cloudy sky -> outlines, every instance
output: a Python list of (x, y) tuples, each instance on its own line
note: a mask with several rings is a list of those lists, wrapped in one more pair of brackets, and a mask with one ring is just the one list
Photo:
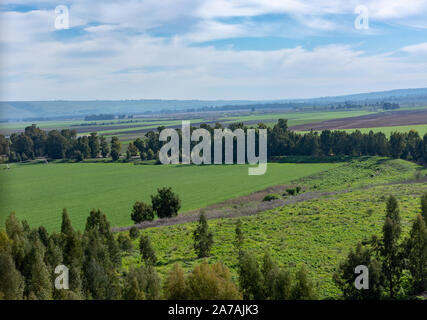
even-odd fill
[[(121, 1), (99, 0), (54, 1), (46, 0), (0, 0), (0, 100), (107, 99), (280, 99), (325, 96), (403, 88), (427, 87), (427, 0), (125, 0)], [(60, 5), (68, 7), (69, 29), (57, 29), (65, 26), (59, 12), (55, 14), (55, 8)], [(366, 20), (359, 18), (366, 10), (369, 17), (369, 28), (360, 28)]]

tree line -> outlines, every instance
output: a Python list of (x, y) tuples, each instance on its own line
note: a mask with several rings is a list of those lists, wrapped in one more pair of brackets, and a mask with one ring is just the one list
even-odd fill
[[(324, 130), (320, 132), (312, 131), (302, 134), (289, 130), (286, 119), (281, 119), (272, 127), (268, 127), (262, 123), (257, 124), (257, 129), (267, 129), (268, 155), (270, 160), (276, 157), (287, 156), (383, 156), (421, 162), (427, 162), (427, 133), (422, 138), (417, 131), (413, 130), (406, 133), (398, 132), (392, 132), (389, 138), (383, 132), (375, 132), (363, 133), (358, 130), (352, 132)], [(24, 132), (19, 134), (14, 133), (8, 139), (0, 135), (0, 154), (8, 154), (10, 162), (32, 159), (36, 157), (48, 157), (52, 159), (66, 159), (80, 161), (87, 158), (106, 157), (110, 156), (114, 162), (119, 160), (122, 154), (121, 149), (121, 143), (117, 137), (112, 137), (110, 141), (96, 133), (92, 133), (88, 136), (77, 137), (76, 130), (65, 129), (46, 132), (33, 125), (26, 128)], [(144, 136), (129, 143), (126, 153), (126, 160), (133, 160), (136, 156), (143, 160), (158, 160), (158, 155), (161, 148), (166, 142), (159, 141), (159, 134), (166, 127), (160, 126), (156, 130), (147, 132)], [(213, 140), (215, 129), (225, 129), (220, 123), (216, 123), (213, 127), (206, 123), (199, 126), (209, 131)], [(241, 129), (245, 132), (249, 128), (242, 123), (233, 123), (227, 127), (231, 130)], [(237, 139), (234, 137), (234, 162), (237, 157)], [(182, 144), (182, 131), (178, 129), (178, 133)], [(191, 141), (191, 148), (199, 142)], [(197, 128), (190, 127), (191, 132)], [(214, 146), (212, 140), (212, 156)]]

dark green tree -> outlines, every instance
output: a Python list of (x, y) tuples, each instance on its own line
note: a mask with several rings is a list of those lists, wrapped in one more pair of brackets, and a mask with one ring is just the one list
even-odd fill
[(194, 248), (198, 257), (201, 258), (208, 257), (210, 253), (211, 248), (213, 244), (213, 234), (209, 230), (207, 220), (204, 214), (202, 213), (199, 218), (199, 222), (196, 228), (193, 233), (194, 244)]
[(110, 149), (106, 139), (104, 136), (101, 136), (100, 139), (100, 146), (101, 154), (103, 158), (106, 158), (110, 152)]
[(156, 263), (157, 259), (154, 249), (152, 247), (150, 239), (147, 235), (141, 235), (139, 245), (140, 252), (142, 257), (142, 259), (146, 264), (147, 265), (152, 265)]
[(100, 147), (99, 138), (96, 132), (92, 133), (91, 133), (88, 139), (88, 143), (90, 148), (90, 152), (91, 158), (96, 158), (98, 155), (100, 151)]
[(260, 300), (264, 299), (262, 277), (257, 260), (256, 259), (253, 254), (244, 251), (239, 260), (238, 270), (239, 280), (240, 287), (243, 295), (243, 300)]
[(119, 140), (115, 135), (111, 140), (111, 156), (113, 161), (117, 161), (120, 157), (121, 151), (121, 144)]
[(421, 198), (421, 214), (426, 224), (427, 224), (427, 193), (425, 193)]
[(382, 270), (385, 280), (386, 286), (388, 289), (390, 297), (394, 299), (397, 288), (398, 288), (402, 270), (402, 259), (399, 246), (399, 239), (401, 234), (400, 213), (398, 202), (394, 196), (390, 196), (387, 201), (386, 218), (383, 228), (383, 237), (382, 246), (380, 252), (382, 259)]
[[(377, 300), (381, 298), (384, 289), (382, 286), (381, 265), (375, 258), (370, 250), (359, 243), (355, 250), (351, 249), (346, 259), (340, 263), (338, 270), (333, 274), (333, 279), (338, 288), (340, 288), (343, 294), (344, 299), (353, 300), (363, 300), (368, 299)], [(369, 289), (357, 289), (355, 285), (355, 281), (358, 274), (355, 273), (355, 268), (360, 265), (363, 265), (367, 267), (369, 271)]]
[(314, 284), (309, 280), (308, 273), (304, 265), (296, 272), (295, 278), (295, 282), (293, 286), (291, 291), (291, 295), (292, 299), (297, 300), (315, 300), (317, 297), (315, 290)]
[(167, 218), (172, 217), (178, 215), (178, 212), (181, 207), (181, 203), (180, 199), (178, 195), (174, 193), (170, 187), (165, 187), (163, 188), (159, 188), (156, 195), (152, 195), (151, 198), (153, 210), (154, 210), (159, 218)]
[(427, 289), (427, 230), (426, 225), (421, 215), (419, 213), (415, 219), (412, 226), (409, 236), (406, 241), (405, 247), (405, 251), (408, 259), (408, 268), (411, 272), (415, 294)]
[(154, 219), (154, 212), (152, 206), (147, 204), (143, 202), (136, 202), (133, 207), (131, 214), (131, 218), (134, 222), (136, 224), (140, 223), (144, 221), (150, 221)]

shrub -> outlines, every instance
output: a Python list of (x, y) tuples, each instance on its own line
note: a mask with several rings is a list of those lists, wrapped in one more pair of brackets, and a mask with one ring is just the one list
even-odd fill
[(155, 264), (157, 260), (154, 250), (151, 245), (151, 242), (148, 236), (144, 235), (142, 235), (140, 239), (139, 247), (141, 255), (142, 255), (142, 260), (148, 265)]
[(137, 239), (139, 235), (139, 231), (137, 227), (134, 226), (133, 225), (129, 231), (129, 235), (132, 240), (133, 240)]
[(144, 221), (150, 221), (154, 219), (154, 214), (152, 206), (147, 204), (143, 202), (136, 202), (133, 207), (132, 213), (131, 214), (131, 218), (134, 222), (136, 225), (136, 223), (140, 223)]
[(286, 191), (289, 195), (293, 196), (297, 193), (296, 190), (297, 189), (286, 189)]
[(117, 241), (121, 250), (124, 251), (130, 251), (133, 247), (131, 239), (127, 235), (123, 234), (119, 234)]
[(193, 300), (234, 300), (241, 299), (241, 295), (238, 290), (231, 277), (229, 270), (220, 263), (216, 263), (210, 266), (206, 261), (198, 265), (197, 265), (187, 279), (189, 298)]
[(266, 195), (263, 199), (264, 203), (266, 201), (270, 201), (280, 199), (280, 196), (276, 194), (270, 194)]

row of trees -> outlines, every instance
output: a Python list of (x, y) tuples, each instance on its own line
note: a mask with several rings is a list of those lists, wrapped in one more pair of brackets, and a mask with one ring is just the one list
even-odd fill
[[(382, 237), (379, 238), (375, 236), (365, 245), (359, 243), (356, 248), (351, 250), (346, 260), (341, 263), (334, 277), (335, 282), (342, 291), (345, 299), (361, 299), (404, 298), (427, 290), (427, 193), (421, 199), (421, 212), (415, 217), (409, 234), (405, 239), (401, 239), (402, 230), (399, 206), (398, 202), (394, 196), (390, 196), (387, 201), (385, 221), (382, 230)], [(356, 276), (354, 268), (359, 265), (363, 265), (369, 268), (369, 290), (357, 290), (354, 284)]]
[[(320, 133), (312, 131), (305, 134), (300, 134), (289, 130), (286, 119), (279, 119), (277, 123), (271, 128), (262, 123), (258, 124), (257, 129), (267, 129), (268, 158), (283, 156), (331, 156), (335, 155), (342, 156), (387, 156), (414, 161), (427, 162), (427, 134), (422, 137), (414, 129), (407, 133), (393, 132), (389, 138), (382, 132), (363, 133), (358, 130), (352, 132), (324, 130)], [(149, 132), (144, 140), (139, 138), (133, 143), (129, 144), (128, 157), (140, 155), (142, 160), (151, 159), (157, 156), (163, 144), (159, 139), (159, 134), (164, 127), (159, 127), (157, 132), (153, 131)], [(224, 129), (222, 125), (218, 123), (214, 126), (203, 124), (199, 126), (210, 132), (211, 136), (212, 156), (214, 145), (213, 138), (215, 129)], [(245, 133), (249, 128), (242, 123), (235, 123), (228, 126), (230, 130), (242, 129)], [(237, 145), (237, 139), (234, 137), (234, 161), (236, 161)], [(177, 130), (180, 138), (182, 144), (182, 130)], [(191, 148), (195, 146), (198, 142), (191, 141)], [(198, 128), (191, 127), (190, 132)]]
[(4, 136), (0, 136), (0, 154), (8, 154), (10, 162), (22, 161), (39, 157), (48, 157), (52, 159), (72, 159), (80, 161), (86, 158), (95, 158), (99, 156), (106, 157), (110, 155), (115, 161), (119, 158), (121, 151), (121, 145), (117, 137), (113, 137), (109, 145), (106, 138), (102, 136), (98, 136), (97, 133), (92, 133), (88, 136), (77, 137), (76, 130), (65, 129), (60, 131), (56, 130), (52, 130), (47, 133), (34, 125), (26, 127), (24, 132), (19, 134), (13, 133), (8, 140)]
[[(268, 153), (269, 158), (280, 156), (300, 155), (309, 156), (355, 156), (370, 155), (387, 156), (409, 160), (427, 162), (427, 134), (422, 137), (414, 129), (407, 133), (393, 132), (388, 139), (384, 133), (378, 132), (362, 133), (358, 130), (352, 132), (324, 130), (320, 133), (312, 131), (305, 134), (300, 134), (289, 130), (286, 119), (279, 119), (277, 123), (271, 128), (262, 123), (258, 124), (257, 129), (267, 129)], [(110, 144), (105, 137), (92, 133), (88, 136), (77, 137), (76, 131), (67, 129), (59, 131), (53, 130), (47, 133), (33, 125), (26, 128), (24, 133), (11, 135), (9, 140), (0, 135), (0, 154), (9, 154), (9, 161), (19, 161), (41, 156), (45, 156), (55, 159), (63, 158), (81, 160), (87, 158), (104, 157), (111, 156), (113, 161), (117, 161), (121, 154), (121, 145), (118, 137), (112, 137)], [(150, 131), (143, 137), (129, 143), (126, 153), (126, 159), (131, 159), (138, 156), (143, 160), (158, 159), (158, 153), (165, 142), (159, 141), (159, 134), (165, 127), (160, 127), (155, 131)], [(218, 123), (213, 126), (206, 124), (199, 125), (211, 133), (212, 141), (212, 150), (214, 147), (213, 138), (215, 129), (224, 129), (222, 125)], [(228, 126), (230, 130), (242, 129), (245, 133), (248, 128), (242, 123), (235, 123)], [(237, 153), (237, 139), (234, 137), (234, 152)], [(178, 129), (178, 133), (182, 144), (182, 132)], [(191, 141), (191, 147), (195, 146), (198, 142)], [(190, 127), (191, 132), (198, 128)], [(236, 153), (233, 160), (236, 161)]]

